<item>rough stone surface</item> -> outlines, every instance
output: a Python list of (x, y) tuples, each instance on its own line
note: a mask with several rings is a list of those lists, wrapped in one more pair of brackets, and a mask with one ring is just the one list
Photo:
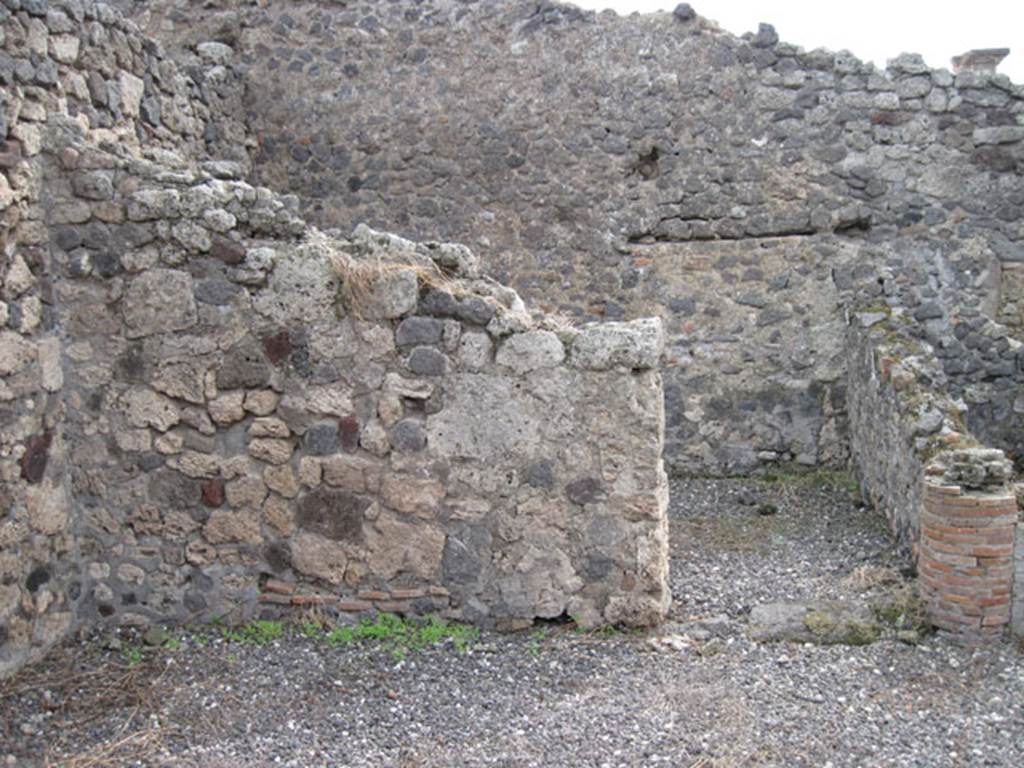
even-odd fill
[(498, 364), (509, 368), (518, 374), (524, 374), (537, 369), (553, 367), (561, 364), (565, 357), (564, 347), (557, 335), (549, 331), (533, 331), (515, 335), (503, 343), (499, 349), (496, 358)]
[[(1000, 267), (1020, 259), (1022, 175), (1021, 90), (990, 70), (932, 71), (919, 55), (899, 55), (883, 70), (843, 52), (805, 51), (783, 41), (768, 22), (740, 38), (724, 32), (683, 3), (670, 12), (622, 16), (513, 2), (393, 4), (301, 2), (265, 8), (227, 2), (238, 23), (233, 62), (246, 61), (244, 76), (264, 98), (249, 98), (247, 117), (263, 140), (251, 154), (254, 177), (272, 188), (296, 190), (302, 211), (318, 224), (350, 230), (363, 220), (412, 238), (472, 242), (483, 265), (531, 299), (582, 322), (661, 316), (666, 338), (667, 461), (682, 472), (728, 474), (812, 464), (841, 467), (848, 458), (845, 401), (846, 362), (840, 351), (851, 296), (904, 313), (917, 338), (942, 336), (937, 348), (981, 440), (1024, 456), (1022, 412), (1011, 409), (1023, 377), (1003, 329), (989, 329), (965, 349), (954, 328), (973, 326), (1002, 302), (1007, 327), (1022, 328), (1020, 293)], [(183, 11), (199, 4), (173, 0), (125, 3), (146, 28), (181, 49), (218, 38), (220, 22)], [(440, 287), (423, 297), (417, 314), (469, 320), (469, 303), (494, 313), (502, 301), (467, 302)], [(343, 52), (323, 41), (340, 30), (359, 35), (366, 45)], [(323, 93), (345, 93), (328, 107), (318, 99)], [(491, 327), (497, 334), (513, 320), (506, 314)], [(538, 126), (537, 113), (566, 115)], [(393, 238), (388, 248), (412, 250)]]
[[(668, 605), (663, 455), (675, 469), (716, 474), (843, 465), (853, 454), (866, 494), (883, 508), (908, 551), (917, 544), (921, 473), (946, 471), (969, 487), (1007, 480), (1007, 462), (976, 447), (1001, 451), (1019, 469), (1023, 451), (1022, 89), (989, 71), (931, 72), (918, 56), (901, 56), (883, 71), (845, 55), (795, 49), (766, 24), (740, 39), (719, 30), (689, 10), (627, 17), (515, 2), (269, 3), (163, 0), (109, 4), (10, 0), (0, 8), (0, 419), (0, 584), (5, 585), (0, 674), (38, 656), (77, 623), (138, 623), (255, 616), (266, 573), (349, 599), (362, 590), (444, 590), (425, 608), (504, 627), (571, 614), (585, 622), (656, 623)], [(334, 514), (342, 519), (343, 541), (324, 535)]]
[(160, 333), (182, 330), (192, 327), (198, 321), (191, 278), (188, 274), (176, 270), (156, 269), (137, 277), (128, 287), (124, 301), (124, 314), (128, 337), (140, 337)]

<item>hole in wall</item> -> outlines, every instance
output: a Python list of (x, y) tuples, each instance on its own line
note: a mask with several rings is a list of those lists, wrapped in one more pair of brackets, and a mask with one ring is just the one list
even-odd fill
[(638, 159), (634, 165), (631, 172), (637, 174), (647, 181), (657, 178), (660, 172), (658, 161), (659, 163), (660, 151), (655, 145), (649, 152), (639, 155)]

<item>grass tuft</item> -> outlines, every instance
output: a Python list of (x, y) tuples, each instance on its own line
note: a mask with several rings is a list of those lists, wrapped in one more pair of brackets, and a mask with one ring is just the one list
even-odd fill
[(280, 639), (284, 633), (284, 626), (280, 621), (255, 620), (247, 624), (222, 629), (222, 637), (227, 641), (241, 644), (263, 646)]
[(355, 318), (360, 319), (367, 315), (366, 309), (374, 304), (381, 290), (397, 274), (411, 271), (415, 273), (419, 285), (451, 292), (451, 283), (436, 264), (384, 261), (379, 258), (373, 261), (359, 261), (347, 254), (338, 252), (330, 256), (331, 265), (341, 282), (341, 293), (345, 307)]
[(422, 621), (407, 620), (393, 614), (381, 613), (374, 619), (364, 619), (356, 625), (337, 627), (326, 634), (326, 642), (333, 647), (361, 642), (376, 644), (398, 657), (403, 657), (409, 652), (422, 650), (450, 640), (459, 652), (466, 651), (479, 635), (479, 630), (473, 626), (450, 622), (434, 616)]

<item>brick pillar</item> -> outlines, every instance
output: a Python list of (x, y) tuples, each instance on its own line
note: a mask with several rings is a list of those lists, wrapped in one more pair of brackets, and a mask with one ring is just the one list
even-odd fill
[(1010, 490), (1000, 490), (995, 493), (966, 492), (959, 485), (944, 485), (933, 479), (925, 479), (918, 557), (921, 595), (930, 620), (938, 629), (951, 633), (962, 642), (971, 644), (998, 639), (1009, 623), (1014, 572), (1014, 541), (1018, 510), (1015, 494)]

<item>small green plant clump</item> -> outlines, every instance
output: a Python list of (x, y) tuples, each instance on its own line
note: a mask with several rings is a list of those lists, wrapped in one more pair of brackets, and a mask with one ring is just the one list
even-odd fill
[(542, 627), (530, 633), (527, 645), (527, 650), (531, 655), (536, 656), (540, 653), (542, 643), (548, 638), (548, 630)]
[(249, 623), (235, 627), (226, 627), (222, 629), (222, 636), (226, 641), (243, 644), (262, 646), (280, 639), (284, 634), (284, 626), (280, 621), (260, 620), (255, 620)]
[(394, 614), (380, 613), (373, 619), (365, 619), (352, 626), (335, 627), (326, 634), (326, 641), (333, 647), (360, 642), (375, 643), (398, 657), (404, 657), (408, 652), (421, 650), (449, 640), (459, 652), (466, 651), (479, 635), (479, 631), (473, 626), (449, 622), (433, 616), (421, 622), (406, 620)]
[(875, 622), (850, 616), (843, 616), (825, 611), (810, 611), (804, 619), (805, 626), (821, 644), (841, 644), (855, 646), (869, 645), (880, 638), (880, 628)]

